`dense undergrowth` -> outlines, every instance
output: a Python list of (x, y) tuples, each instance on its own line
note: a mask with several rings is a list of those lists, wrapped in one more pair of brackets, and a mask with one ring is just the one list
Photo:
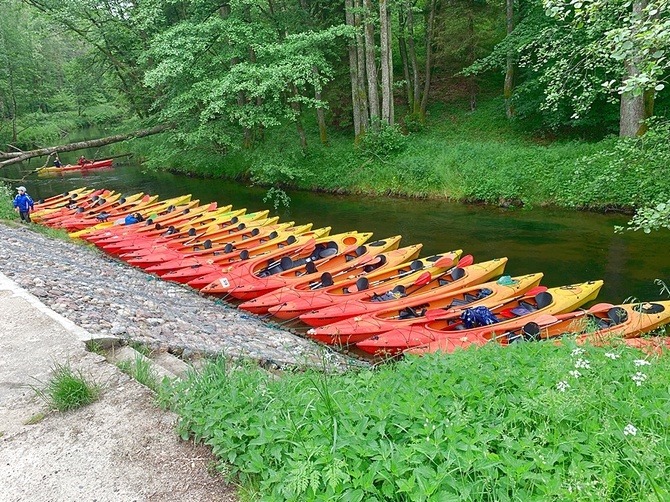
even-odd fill
[(296, 139), (293, 126), (272, 130), (254, 149), (218, 154), (199, 149), (175, 152), (174, 148), (166, 148), (166, 142), (148, 138), (138, 145), (152, 165), (189, 175), (248, 180), (266, 186), (360, 194), (447, 198), (453, 200), (508, 205), (552, 205), (600, 210), (609, 209), (630, 209), (665, 200), (670, 192), (670, 177), (665, 175), (670, 157), (667, 124), (657, 124), (644, 139), (621, 141), (616, 138), (606, 138), (597, 142), (578, 139), (551, 140), (532, 135), (504, 117), (502, 99), (494, 98), (481, 102), (475, 113), (456, 107), (436, 104), (432, 107), (429, 127), (404, 124), (403, 134), (385, 130), (376, 135), (370, 135), (357, 147), (352, 147), (350, 135), (331, 130), (328, 146), (320, 144), (316, 129), (306, 124), (309, 148), (303, 153)]
[(181, 418), (181, 434), (210, 444), (224, 471), (255, 491), (262, 500), (461, 500), (484, 501), (527, 500), (574, 500), (661, 501), (670, 498), (670, 447), (666, 439), (669, 420), (670, 358), (654, 357), (624, 346), (600, 348), (527, 343), (505, 348), (493, 345), (477, 350), (403, 360), (396, 364), (334, 375), (315, 371), (287, 373), (278, 379), (253, 366), (231, 367), (223, 361), (214, 362), (173, 389), (172, 400)]

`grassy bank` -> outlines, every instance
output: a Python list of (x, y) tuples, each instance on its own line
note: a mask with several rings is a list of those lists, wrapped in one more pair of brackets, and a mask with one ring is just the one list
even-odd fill
[[(430, 126), (404, 135), (383, 134), (356, 148), (352, 147), (350, 136), (331, 131), (328, 145), (320, 145), (316, 129), (308, 126), (308, 152), (301, 152), (293, 125), (271, 131), (254, 150), (215, 155), (201, 150), (174, 155), (149, 137), (140, 147), (154, 165), (187, 175), (252, 180), (262, 185), (357, 194), (384, 194), (414, 197), (434, 197), (454, 200), (495, 204), (555, 205), (566, 207), (598, 209), (620, 208), (629, 209), (665, 199), (670, 192), (670, 177), (658, 176), (669, 156), (666, 152), (657, 153), (647, 145), (627, 144), (624, 149), (615, 137), (593, 142), (578, 139), (550, 141), (524, 132), (504, 117), (502, 100), (494, 98), (480, 104), (474, 113), (454, 107), (435, 105), (431, 109)], [(646, 150), (646, 155), (637, 150)]]
[(494, 345), (444, 356), (413, 358), (374, 369), (333, 376), (311, 371), (286, 374), (278, 379), (252, 366), (232, 370), (223, 362), (209, 364), (202, 373), (179, 385), (171, 396), (181, 417), (181, 433), (209, 443), (221, 461), (220, 468), (266, 500), (470, 500), (474, 501), (537, 500), (619, 500), (667, 500), (670, 495), (670, 447), (665, 439), (670, 420), (667, 408), (670, 384), (670, 359), (646, 356), (638, 350), (621, 347), (579, 349), (542, 343), (527, 343), (505, 348)]

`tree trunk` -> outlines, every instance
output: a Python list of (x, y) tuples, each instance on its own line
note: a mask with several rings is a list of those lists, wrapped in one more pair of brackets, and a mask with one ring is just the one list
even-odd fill
[[(631, 92), (622, 93), (620, 108), (620, 137), (635, 137), (644, 133), (643, 121), (645, 117), (645, 105), (644, 92), (637, 95)], [(640, 61), (638, 57), (634, 57), (630, 60), (625, 62), (624, 66), (626, 75), (625, 80), (629, 78), (636, 78), (639, 74), (639, 65)], [(648, 0), (635, 0), (633, 4), (633, 15), (636, 17), (642, 17), (643, 11), (647, 5)]]
[(372, 14), (371, 5), (371, 0), (363, 0), (363, 4), (365, 11), (365, 51), (366, 71), (368, 86), (368, 91), (367, 89), (369, 108), (370, 122), (373, 129), (377, 129), (380, 114), (379, 107), (379, 99), (377, 85), (377, 70), (375, 58), (376, 54), (374, 35), (374, 27), (371, 18)]
[(409, 57), (412, 69), (412, 82), (413, 90), (412, 92), (414, 99), (413, 105), (410, 111), (415, 115), (420, 116), (423, 122), (424, 118), (421, 114), (421, 106), (420, 83), (418, 64), (414, 40), (414, 23), (412, 9), (412, 4), (410, 0), (408, 0), (405, 5), (407, 6), (407, 19), (408, 45)]
[(160, 133), (172, 127), (172, 125), (165, 124), (149, 129), (139, 130), (125, 134), (121, 134), (93, 140), (78, 142), (52, 147), (47, 147), (29, 151), (19, 152), (0, 152), (0, 158), (9, 160), (0, 161), (0, 167), (21, 162), (30, 158), (53, 154), (59, 152), (67, 152), (90, 148), (98, 147), (131, 139), (143, 137)]
[(8, 70), (9, 76), (9, 86), (11, 102), (12, 128), (12, 142), (15, 143), (17, 142), (17, 104), (13, 82), (13, 72), (10, 66)]
[[(356, 40), (349, 40), (348, 52), (349, 60), (349, 70), (352, 98), (352, 109), (355, 138), (356, 143), (361, 135), (361, 116), (360, 96), (358, 86), (359, 77), (358, 74), (358, 62)], [(346, 25), (355, 27), (355, 20), (353, 12), (353, 0), (345, 0), (345, 19)]]
[[(515, 114), (511, 98), (513, 93), (514, 85), (514, 80), (515, 66), (512, 51), (509, 51), (507, 55), (506, 66), (506, 70), (504, 84), (504, 98), (505, 100), (506, 116), (511, 119)], [(506, 31), (508, 36), (511, 34), (514, 28), (514, 0), (506, 0), (506, 13), (507, 29)]]
[[(303, 126), (301, 122), (301, 109), (300, 102), (296, 100), (291, 100), (291, 107), (295, 112), (295, 119), (296, 129), (298, 133), (301, 147), (304, 153), (307, 149), (307, 144), (305, 131)], [(291, 93), (294, 98), (299, 96), (299, 92), (297, 86), (294, 84), (292, 84), (292, 89)]]
[(426, 110), (430, 86), (432, 58), (432, 42), (436, 4), (436, 0), (431, 0), (428, 18), (426, 25), (426, 56), (425, 77), (424, 90), (421, 102), (421, 116), (423, 121), (425, 121)]
[(354, 14), (354, 20), (356, 28), (356, 37), (357, 69), (357, 85), (359, 100), (361, 128), (361, 135), (364, 135), (368, 128), (369, 123), (368, 100), (368, 94), (366, 90), (366, 71), (365, 44), (362, 29), (361, 0), (354, 0), (354, 4), (356, 11)]
[(380, 20), (380, 46), (381, 68), (382, 106), (381, 115), (384, 122), (391, 126), (394, 124), (393, 82), (392, 47), (392, 38), (390, 19), (390, 12), (387, 4), (387, 0), (380, 0), (379, 4)]
[[(321, 144), (328, 144), (327, 130), (326, 126), (325, 117), (325, 112), (323, 106), (316, 106), (316, 111), (318, 124), (320, 139)], [(318, 102), (322, 102), (322, 95), (319, 89), (315, 89), (315, 98)], [(318, 76), (318, 69), (315, 64), (312, 68), (312, 73)]]
[[(472, 65), (476, 59), (475, 54), (475, 41), (474, 18), (474, 1), (471, 3), (468, 15), (468, 27), (469, 49), (469, 56), (470, 58), (469, 65)], [(470, 107), (473, 112), (476, 110), (476, 97), (477, 87), (474, 74), (469, 77), (470, 97)]]
[(399, 34), (398, 35), (398, 44), (402, 62), (403, 72), (405, 83), (405, 90), (408, 107), (410, 113), (414, 106), (413, 87), (409, 69), (409, 65), (407, 45), (405, 36), (406, 30), (406, 21), (402, 6), (398, 11)]

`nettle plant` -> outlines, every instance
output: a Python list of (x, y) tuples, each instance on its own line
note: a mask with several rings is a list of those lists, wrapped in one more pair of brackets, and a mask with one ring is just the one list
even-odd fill
[(193, 436), (210, 444), (227, 471), (244, 484), (254, 484), (265, 500), (470, 500), (475, 501), (529, 500), (664, 500), (669, 492), (670, 445), (664, 439), (668, 427), (667, 396), (670, 380), (670, 358), (646, 355), (622, 344), (603, 348), (574, 346), (568, 341), (563, 345), (528, 342), (504, 348), (495, 344), (448, 355), (436, 354), (342, 374), (328, 374), (312, 370), (283, 374), (279, 380), (254, 367), (233, 368), (216, 362), (174, 389), (183, 438)]

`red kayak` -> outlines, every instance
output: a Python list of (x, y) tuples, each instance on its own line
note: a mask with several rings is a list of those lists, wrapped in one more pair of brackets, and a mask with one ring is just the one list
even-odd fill
[(114, 159), (106, 159), (104, 160), (94, 161), (85, 163), (82, 165), (77, 164), (73, 165), (69, 164), (64, 166), (58, 167), (49, 167), (43, 168), (38, 170), (38, 174), (41, 173), (55, 173), (67, 171), (81, 170), (96, 169), (96, 168), (111, 167)]

